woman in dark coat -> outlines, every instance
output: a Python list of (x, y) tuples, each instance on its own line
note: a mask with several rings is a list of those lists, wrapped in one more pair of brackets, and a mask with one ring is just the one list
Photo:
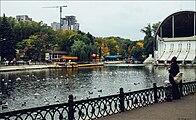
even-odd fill
[(180, 93), (178, 88), (178, 84), (174, 81), (174, 77), (181, 71), (179, 71), (179, 67), (176, 61), (178, 59), (175, 57), (173, 57), (171, 61), (170, 69), (169, 72), (170, 73), (169, 76), (169, 80), (172, 85), (172, 96), (174, 100), (179, 99), (180, 99)]

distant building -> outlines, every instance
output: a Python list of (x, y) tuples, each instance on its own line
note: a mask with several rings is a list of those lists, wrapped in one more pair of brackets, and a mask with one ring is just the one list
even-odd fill
[(32, 18), (29, 18), (28, 15), (18, 15), (17, 14), (16, 19), (18, 22), (21, 21), (27, 21), (32, 22)]
[(60, 23), (54, 22), (50, 24), (52, 25), (50, 26), (54, 29), (52, 30), (56, 30), (55, 31), (60, 29)]
[[(66, 30), (74, 30), (78, 31), (79, 29), (79, 22), (78, 24), (75, 16), (65, 16), (65, 18), (62, 18), (61, 23), (62, 21), (61, 25), (61, 29)], [(50, 26), (54, 29), (52, 30), (56, 30), (55, 31), (60, 29), (60, 23), (54, 22), (50, 24), (52, 25)]]
[(53, 50), (46, 52), (45, 55), (45, 60), (53, 60), (61, 58), (62, 56), (66, 56), (67, 54), (67, 52), (65, 51), (51, 51)]

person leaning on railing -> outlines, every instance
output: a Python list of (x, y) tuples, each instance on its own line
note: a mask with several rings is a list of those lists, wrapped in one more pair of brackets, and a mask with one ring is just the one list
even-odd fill
[(180, 71), (179, 72), (179, 67), (176, 61), (178, 59), (174, 56), (171, 60), (171, 63), (169, 71), (169, 80), (172, 85), (172, 96), (174, 100), (179, 99), (180, 99), (180, 92), (178, 88), (178, 85), (174, 79), (174, 78)]

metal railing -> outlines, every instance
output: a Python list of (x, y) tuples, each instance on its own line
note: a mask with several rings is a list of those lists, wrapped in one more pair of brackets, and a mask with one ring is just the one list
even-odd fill
[[(90, 99), (87, 100), (73, 101), (73, 95), (69, 95), (69, 99), (67, 103), (52, 105), (46, 106), (27, 109), (12, 111), (8, 112), (0, 113), (0, 120), (87, 120), (96, 119), (101, 117), (119, 113), (135, 109), (157, 103), (162, 102), (164, 102), (166, 97), (165, 92), (166, 94), (166, 88), (164, 87), (157, 87), (155, 82), (152, 88), (138, 91), (124, 93), (123, 88), (120, 88), (120, 93), (115, 95), (108, 96)], [(181, 83), (179, 86), (180, 91), (182, 95), (183, 96), (188, 95), (196, 92), (196, 81), (192, 82), (186, 83)]]

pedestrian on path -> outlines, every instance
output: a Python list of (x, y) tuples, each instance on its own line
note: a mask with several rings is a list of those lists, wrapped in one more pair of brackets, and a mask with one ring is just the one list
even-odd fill
[(169, 80), (172, 85), (172, 96), (174, 100), (179, 99), (180, 99), (180, 92), (178, 88), (178, 85), (174, 79), (174, 78), (180, 71), (179, 72), (179, 67), (176, 61), (178, 59), (174, 56), (171, 60), (171, 63), (169, 71)]

